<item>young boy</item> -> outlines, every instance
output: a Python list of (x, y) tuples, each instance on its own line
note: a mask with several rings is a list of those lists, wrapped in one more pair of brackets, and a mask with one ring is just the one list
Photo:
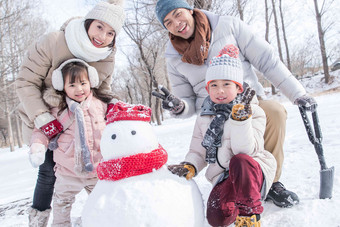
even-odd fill
[(238, 48), (233, 45), (227, 45), (219, 54), (210, 61), (205, 80), (208, 93), (210, 106), (203, 107), (196, 121), (189, 151), (185, 157), (185, 161), (178, 165), (169, 165), (168, 167), (171, 172), (180, 176), (185, 176), (189, 179), (196, 175), (207, 165), (206, 178), (214, 185), (207, 203), (207, 220), (211, 226), (222, 226), (229, 225), (235, 222), (235, 226), (260, 226), (260, 214), (264, 211), (260, 199), (265, 199), (274, 179), (276, 168), (276, 162), (274, 156), (264, 149), (264, 133), (266, 125), (266, 117), (264, 112), (258, 105), (257, 99), (252, 101), (255, 91), (243, 87), (243, 73), (241, 63), (238, 57)]

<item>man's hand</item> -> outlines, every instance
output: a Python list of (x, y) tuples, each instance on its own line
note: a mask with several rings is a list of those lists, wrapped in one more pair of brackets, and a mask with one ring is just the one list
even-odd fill
[(192, 178), (194, 175), (195, 177), (195, 167), (189, 164), (179, 164), (177, 165), (168, 165), (168, 168), (172, 173), (181, 177), (185, 176), (187, 180), (193, 179)]
[(30, 146), (29, 155), (29, 159), (31, 163), (31, 165), (35, 168), (39, 166), (43, 163), (45, 159), (45, 155), (46, 149), (45, 145), (38, 143), (34, 143)]
[(294, 103), (295, 104), (299, 106), (301, 106), (305, 108), (307, 110), (313, 112), (316, 110), (317, 106), (316, 100), (312, 97), (310, 96), (304, 95), (300, 97), (295, 100)]
[(165, 94), (162, 94), (156, 91), (152, 91), (152, 95), (158, 98), (162, 99), (162, 105), (163, 109), (165, 109), (169, 110), (174, 114), (178, 114), (182, 113), (185, 107), (184, 104), (184, 102), (175, 96), (170, 93), (166, 88), (161, 85), (160, 84), (159, 89)]

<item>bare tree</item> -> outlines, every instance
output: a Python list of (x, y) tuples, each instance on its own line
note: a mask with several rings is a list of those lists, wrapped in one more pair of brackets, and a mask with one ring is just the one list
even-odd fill
[(145, 1), (132, 0), (130, 9), (131, 13), (129, 17), (126, 18), (124, 29), (126, 33), (135, 45), (134, 48), (137, 50), (134, 55), (127, 54), (129, 57), (130, 67), (134, 67), (133, 71), (138, 77), (139, 82), (143, 77), (143, 83), (139, 84), (145, 92), (143, 95), (145, 95), (147, 102), (146, 104), (152, 107), (152, 100), (155, 100), (155, 105), (153, 109), (153, 116), (159, 126), (161, 123), (160, 114), (160, 100), (152, 97), (151, 93), (154, 89), (158, 89), (158, 73), (164, 71), (160, 69), (159, 62), (161, 61), (165, 44), (165, 33), (159, 32), (162, 29), (159, 24), (154, 14), (150, 14), (149, 12), (154, 9), (154, 2), (145, 0)]
[(290, 71), (291, 69), (291, 67), (290, 56), (288, 44), (286, 32), (285, 26), (283, 13), (282, 8), (282, 0), (279, 0), (279, 8), (281, 20), (281, 27), (283, 35), (284, 42), (286, 51), (286, 55), (287, 67)]
[[(25, 2), (17, 0), (1, 0), (0, 5), (1, 5), (0, 32), (0, 89), (0, 115), (2, 112), (8, 124), (6, 129), (9, 144), (11, 151), (14, 151), (14, 134), (20, 138), (16, 140), (21, 147), (21, 130), (17, 130), (16, 123), (17, 122), (11, 119), (16, 119), (16, 113), (15, 111), (19, 101), (18, 100), (15, 91), (14, 82), (17, 75), (24, 55), (27, 47), (36, 40), (39, 35), (43, 34), (47, 25), (45, 21), (40, 18), (38, 19), (33, 15), (33, 11), (37, 12), (36, 9), (38, 5), (36, 0)], [(13, 123), (15, 127), (11, 127)]]
[[(317, 24), (319, 41), (323, 67), (324, 73), (325, 82), (327, 85), (330, 81), (330, 77), (328, 64), (327, 57), (325, 42), (325, 33), (329, 27), (323, 28), (322, 25), (322, 21), (324, 13), (328, 10), (327, 9), (326, 0), (322, 1), (322, 5), (320, 11), (319, 8), (317, 0), (314, 0), (315, 13)], [(328, 4), (328, 7), (330, 7), (333, 2), (333, 0)]]
[(210, 10), (212, 6), (212, 0), (193, 0), (193, 4), (194, 8), (202, 9), (206, 10)]

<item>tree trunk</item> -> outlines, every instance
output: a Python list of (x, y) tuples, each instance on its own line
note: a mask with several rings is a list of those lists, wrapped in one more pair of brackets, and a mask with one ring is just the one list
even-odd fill
[(194, 8), (202, 9), (207, 10), (211, 9), (212, 0), (194, 0)]
[(21, 148), (22, 148), (23, 145), (22, 134), (20, 120), (19, 116), (16, 114), (15, 113), (16, 127), (17, 133), (16, 137), (17, 135), (18, 147)]
[(269, 28), (270, 20), (269, 13), (268, 4), (267, 0), (263, 0), (265, 1), (265, 22), (266, 26), (265, 35), (265, 39), (269, 44)]
[(244, 7), (243, 9), (241, 0), (237, 0), (237, 7), (239, 14), (241, 20), (244, 21)]
[(281, 19), (281, 24), (282, 28), (283, 36), (286, 52), (286, 59), (287, 63), (287, 67), (291, 72), (291, 68), (290, 55), (289, 50), (288, 43), (286, 35), (284, 20), (282, 9), (282, 0), (279, 0), (279, 7)]
[(317, 24), (318, 32), (320, 47), (321, 54), (322, 58), (324, 74), (325, 82), (327, 85), (329, 82), (330, 77), (329, 72), (329, 70), (327, 61), (327, 57), (325, 44), (324, 37), (324, 32), (322, 28), (322, 22), (321, 24), (322, 16), (321, 12), (319, 12), (317, 0), (314, 0), (315, 11), (316, 15)]
[[(278, 23), (276, 11), (275, 0), (272, 0), (273, 13), (274, 17), (274, 21), (276, 34), (278, 50), (280, 59), (283, 63), (282, 46), (281, 48), (280, 36)], [(275, 88), (272, 84), (272, 93), (273, 95), (276, 94)]]

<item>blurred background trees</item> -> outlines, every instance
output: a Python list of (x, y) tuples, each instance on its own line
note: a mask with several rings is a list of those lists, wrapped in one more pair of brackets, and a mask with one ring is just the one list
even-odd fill
[[(336, 59), (340, 59), (340, 23), (337, 19), (340, 15), (339, 4), (335, 4), (334, 0), (290, 0), (286, 1), (278, 0), (187, 0), (189, 4), (197, 8), (208, 10), (221, 15), (228, 15), (237, 17), (249, 24), (258, 35), (264, 38), (275, 47), (280, 58), (298, 79), (306, 75), (312, 75), (320, 70), (324, 75), (324, 83), (332, 83), (332, 78), (329, 67)], [(163, 85), (171, 90), (170, 83), (168, 78), (164, 53), (168, 39), (168, 33), (157, 20), (154, 12), (156, 0), (125, 0), (126, 20), (123, 28), (124, 32), (119, 35), (117, 45), (118, 50), (116, 66), (113, 78), (112, 89), (123, 101), (135, 104), (140, 103), (152, 107), (153, 113), (152, 121), (156, 124), (161, 124), (168, 113), (162, 110), (160, 101), (151, 96), (151, 92), (158, 89), (158, 85)], [(0, 147), (9, 146), (22, 146), (20, 129), (21, 121), (17, 116), (16, 109), (18, 102), (15, 92), (14, 80), (17, 76), (23, 58), (28, 46), (36, 41), (39, 37), (48, 32), (59, 28), (51, 25), (52, 17), (58, 18), (43, 11), (50, 5), (46, 1), (38, 0), (23, 1), (17, 0), (0, 0)], [(100, 0), (77, 0), (79, 7), (86, 7), (91, 8)], [(69, 10), (62, 13), (69, 14), (61, 23), (74, 16), (85, 16), (72, 14), (78, 10)], [(258, 73), (261, 82), (268, 88), (272, 85)], [(275, 93), (275, 88), (273, 86), (270, 92)], [(44, 9), (42, 3), (46, 4)], [(54, 12), (52, 8), (49, 12)], [(58, 3), (60, 7), (64, 6)]]

